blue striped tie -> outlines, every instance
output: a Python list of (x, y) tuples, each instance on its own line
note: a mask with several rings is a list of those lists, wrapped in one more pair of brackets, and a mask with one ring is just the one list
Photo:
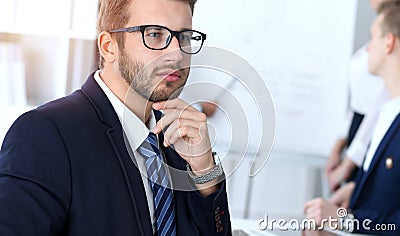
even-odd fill
[(172, 190), (169, 181), (163, 162), (157, 143), (156, 135), (150, 132), (146, 139), (139, 148), (138, 150), (145, 158), (145, 163), (148, 176), (153, 194), (157, 223), (157, 236), (172, 235), (176, 235), (175, 212)]

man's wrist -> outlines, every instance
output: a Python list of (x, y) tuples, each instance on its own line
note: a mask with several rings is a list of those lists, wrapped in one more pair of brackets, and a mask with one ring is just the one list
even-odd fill
[(200, 156), (194, 157), (188, 160), (187, 164), (189, 165), (190, 169), (194, 175), (202, 175), (210, 171), (215, 166), (216, 162), (214, 156), (214, 152), (212, 152), (211, 150), (204, 155), (205, 156)]
[(223, 171), (221, 163), (220, 163), (218, 155), (214, 151), (212, 154), (214, 162), (212, 166), (205, 169), (200, 172), (198, 171), (193, 172), (189, 164), (187, 162), (187, 171), (189, 176), (193, 181), (196, 184), (204, 184), (209, 182), (223, 175)]

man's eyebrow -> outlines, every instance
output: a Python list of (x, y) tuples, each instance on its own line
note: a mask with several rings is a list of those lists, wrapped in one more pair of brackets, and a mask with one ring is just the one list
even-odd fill
[(194, 30), (191, 28), (181, 28), (183, 29), (179, 31), (181, 31)]

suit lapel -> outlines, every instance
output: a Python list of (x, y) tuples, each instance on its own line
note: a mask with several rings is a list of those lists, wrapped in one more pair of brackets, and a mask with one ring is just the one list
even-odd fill
[(392, 139), (393, 135), (397, 132), (400, 127), (400, 114), (398, 114), (394, 121), (392, 123), (379, 145), (374, 155), (371, 163), (369, 167), (367, 172), (364, 172), (359, 182), (353, 194), (353, 195), (350, 206), (354, 205), (359, 197), (366, 182), (366, 181), (373, 170), (375, 169), (378, 162), (383, 156), (384, 152), (385, 151), (387, 146), (390, 142)]
[(386, 133), (384, 137), (379, 145), (377, 150), (375, 153), (369, 169), (368, 170), (367, 175), (369, 175), (374, 168), (375, 168), (377, 163), (380, 158), (382, 158), (382, 155), (388, 145), (392, 139), (393, 135), (397, 132), (400, 125), (400, 115), (397, 115), (397, 116)]
[(127, 148), (124, 139), (121, 125), (117, 125), (117, 126), (110, 129), (107, 132), (110, 142), (111, 142), (117, 158), (120, 164), (131, 197), (132, 203), (133, 208), (135, 213), (140, 232), (140, 235), (152, 235), (152, 229), (148, 204), (142, 204), (147, 202), (147, 198), (144, 189), (143, 183), (139, 169), (137, 167), (137, 163), (132, 163), (135, 159), (133, 152), (130, 149), (128, 154)]
[[(136, 165), (132, 161), (136, 160), (135, 159), (132, 151), (126, 148), (123, 131), (117, 115), (110, 102), (97, 83), (96, 83), (92, 74), (82, 87), (82, 91), (92, 104), (98, 114), (100, 120), (101, 120), (110, 127), (106, 132), (111, 144), (121, 168), (123, 174), (130, 194), (131, 202), (133, 207), (136, 220), (139, 227), (139, 235), (152, 235), (153, 233), (150, 219), (150, 215), (148, 205), (142, 203), (147, 203), (147, 200), (140, 172)], [(132, 160), (130, 156), (130, 155), (132, 155)]]

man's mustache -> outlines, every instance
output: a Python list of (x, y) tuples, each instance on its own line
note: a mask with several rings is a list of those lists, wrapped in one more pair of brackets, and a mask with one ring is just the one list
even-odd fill
[(179, 70), (182, 74), (186, 75), (188, 70), (191, 67), (184, 67), (180, 64), (176, 64), (174, 65), (159, 66), (155, 68), (154, 68), (152, 73), (152, 77), (155, 77), (159, 72), (167, 70), (177, 71)]

